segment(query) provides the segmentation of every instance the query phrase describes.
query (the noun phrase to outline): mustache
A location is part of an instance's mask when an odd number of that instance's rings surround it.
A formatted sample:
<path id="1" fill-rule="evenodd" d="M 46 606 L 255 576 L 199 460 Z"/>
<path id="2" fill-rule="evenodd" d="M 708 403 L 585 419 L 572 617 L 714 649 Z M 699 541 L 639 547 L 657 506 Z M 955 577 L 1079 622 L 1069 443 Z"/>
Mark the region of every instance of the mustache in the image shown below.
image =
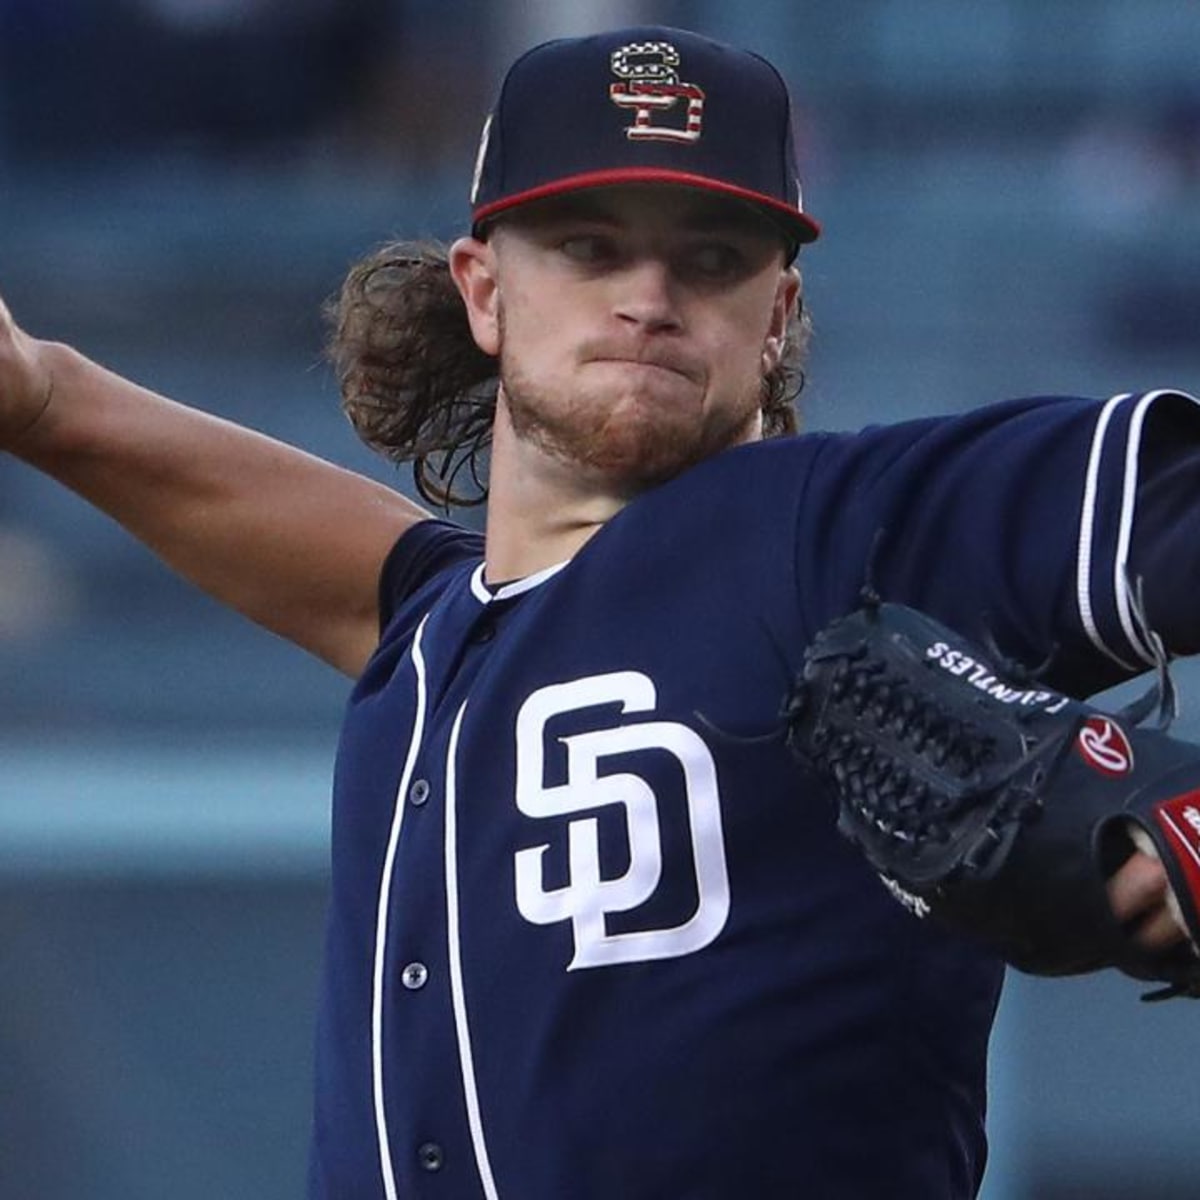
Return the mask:
<path id="1" fill-rule="evenodd" d="M 671 345 L 640 341 L 631 341 L 607 338 L 598 338 L 582 344 L 579 353 L 580 361 L 620 361 L 648 365 L 672 370 L 696 382 L 701 382 L 704 374 L 702 366 L 694 357 Z"/>

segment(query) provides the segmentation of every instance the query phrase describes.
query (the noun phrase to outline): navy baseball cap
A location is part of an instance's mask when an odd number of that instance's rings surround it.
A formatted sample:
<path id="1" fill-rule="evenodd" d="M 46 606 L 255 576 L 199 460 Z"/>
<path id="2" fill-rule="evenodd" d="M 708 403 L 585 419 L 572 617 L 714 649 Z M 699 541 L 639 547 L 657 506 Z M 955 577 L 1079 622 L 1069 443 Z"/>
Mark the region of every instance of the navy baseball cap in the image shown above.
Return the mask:
<path id="1" fill-rule="evenodd" d="M 511 65 L 482 134 L 471 195 L 473 232 L 478 236 L 489 220 L 520 205 L 589 188 L 641 182 L 687 186 L 749 202 L 771 217 L 795 246 L 818 238 L 820 226 L 803 212 L 788 89 L 776 69 L 762 57 L 680 29 L 646 26 L 545 43 L 526 52 Z"/>

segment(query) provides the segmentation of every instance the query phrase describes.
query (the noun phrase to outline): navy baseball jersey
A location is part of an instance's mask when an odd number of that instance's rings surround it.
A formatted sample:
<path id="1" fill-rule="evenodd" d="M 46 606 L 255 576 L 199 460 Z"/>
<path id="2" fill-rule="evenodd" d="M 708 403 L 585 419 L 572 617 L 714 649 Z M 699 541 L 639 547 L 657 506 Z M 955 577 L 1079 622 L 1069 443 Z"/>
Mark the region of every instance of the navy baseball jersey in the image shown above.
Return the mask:
<path id="1" fill-rule="evenodd" d="M 850 435 L 809 435 L 731 449 L 630 503 L 565 564 L 496 588 L 484 582 L 481 537 L 440 521 L 423 522 L 401 538 L 383 570 L 383 640 L 351 696 L 336 769 L 331 912 L 317 1054 L 317 1104 L 310 1193 L 314 1200 L 717 1200 L 819 1197 L 823 1200 L 957 1200 L 975 1195 L 984 1168 L 985 1053 L 1003 968 L 982 949 L 906 912 L 834 828 L 834 806 L 783 745 L 780 708 L 815 631 L 856 604 L 867 575 L 886 598 L 919 606 L 972 637 L 988 631 L 1009 655 L 1034 662 L 1055 651 L 1049 682 L 1079 695 L 1132 674 L 1148 660 L 1124 584 L 1133 544 L 1156 542 L 1134 518 L 1139 495 L 1152 495 L 1156 521 L 1175 510 L 1169 483 L 1200 427 L 1187 397 L 1163 393 L 1111 401 L 1031 400 Z"/>

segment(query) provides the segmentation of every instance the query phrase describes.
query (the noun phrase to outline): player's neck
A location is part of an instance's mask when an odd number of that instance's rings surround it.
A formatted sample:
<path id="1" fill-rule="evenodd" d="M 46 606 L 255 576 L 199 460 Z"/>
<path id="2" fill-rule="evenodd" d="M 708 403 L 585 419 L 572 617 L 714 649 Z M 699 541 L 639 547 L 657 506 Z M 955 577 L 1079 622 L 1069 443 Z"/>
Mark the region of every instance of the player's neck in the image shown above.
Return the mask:
<path id="1" fill-rule="evenodd" d="M 491 583 L 512 581 L 572 558 L 599 528 L 628 502 L 629 497 L 615 495 L 601 487 L 590 486 L 571 465 L 558 460 L 515 436 L 502 404 L 498 406 L 490 459 L 485 578 Z"/>

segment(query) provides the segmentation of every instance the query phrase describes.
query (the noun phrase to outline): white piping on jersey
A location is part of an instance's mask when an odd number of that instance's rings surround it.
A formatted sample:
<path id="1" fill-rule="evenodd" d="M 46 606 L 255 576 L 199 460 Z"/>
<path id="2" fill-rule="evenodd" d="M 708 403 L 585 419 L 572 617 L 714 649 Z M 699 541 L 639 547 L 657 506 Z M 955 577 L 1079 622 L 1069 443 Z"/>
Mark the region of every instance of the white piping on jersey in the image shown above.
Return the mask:
<path id="1" fill-rule="evenodd" d="M 485 565 L 481 563 L 471 575 L 470 584 L 473 595 L 483 604 L 489 604 L 493 601 L 506 599 L 519 595 L 540 585 L 561 571 L 567 564 L 569 560 L 565 560 L 526 577 L 504 585 L 493 591 L 487 587 L 483 580 Z"/>
<path id="2" fill-rule="evenodd" d="M 1113 397 L 1107 401 L 1099 416 L 1093 436 L 1085 479 L 1079 535 L 1077 567 L 1077 599 L 1082 625 L 1093 644 L 1108 657 L 1127 670 L 1134 670 L 1133 665 L 1125 661 L 1105 643 L 1097 626 L 1091 600 L 1090 580 L 1094 532 L 1095 507 L 1100 465 L 1106 433 L 1115 409 L 1120 403 L 1129 398 L 1129 393 Z"/>
<path id="3" fill-rule="evenodd" d="M 397 792 L 391 828 L 381 878 L 377 911 L 371 1018 L 373 1096 L 376 1128 L 385 1199 L 398 1200 L 387 1125 L 384 1096 L 382 1030 L 383 999 L 389 904 L 394 864 L 409 785 L 424 732 L 426 701 L 426 668 L 422 648 L 422 637 L 429 614 L 418 625 L 411 652 L 416 675 L 416 710 L 406 758 Z"/>
<path id="4" fill-rule="evenodd" d="M 465 700 L 458 712 L 450 735 L 446 769 L 445 868 L 450 983 L 464 1094 L 476 1163 L 486 1200 L 499 1200 L 484 1136 L 465 999 L 459 931 L 459 902 L 457 860 L 456 775 L 455 762 L 460 731 L 467 705 Z"/>
<path id="5" fill-rule="evenodd" d="M 1140 453 L 1145 418 L 1152 404 L 1164 395 L 1173 395 L 1200 405 L 1194 396 L 1171 389 L 1160 389 L 1140 396 L 1131 417 L 1126 439 L 1120 513 L 1113 567 L 1113 584 L 1116 607 L 1122 630 L 1131 648 L 1144 664 L 1152 665 L 1157 661 L 1153 649 L 1148 645 L 1134 617 L 1128 570 L 1128 559 L 1136 508 Z M 1108 426 L 1118 405 L 1132 398 L 1132 393 L 1112 397 L 1104 406 L 1094 432 L 1087 471 L 1080 530 L 1077 575 L 1077 596 L 1082 623 L 1092 643 L 1116 663 L 1129 670 L 1139 669 L 1115 653 L 1104 641 L 1097 626 L 1091 601 L 1090 578 L 1093 551 L 1095 506 L 1100 466 Z"/>
<path id="6" fill-rule="evenodd" d="M 1145 417 L 1150 405 L 1159 397 L 1169 393 L 1159 390 L 1145 395 L 1138 402 L 1132 417 L 1127 438 L 1124 481 L 1117 551 L 1114 564 L 1114 586 L 1121 625 L 1130 644 L 1147 665 L 1154 665 L 1156 661 L 1153 651 L 1143 639 L 1133 618 L 1128 571 L 1128 554 L 1136 502 L 1136 490 L 1138 478 L 1138 460 Z"/>

